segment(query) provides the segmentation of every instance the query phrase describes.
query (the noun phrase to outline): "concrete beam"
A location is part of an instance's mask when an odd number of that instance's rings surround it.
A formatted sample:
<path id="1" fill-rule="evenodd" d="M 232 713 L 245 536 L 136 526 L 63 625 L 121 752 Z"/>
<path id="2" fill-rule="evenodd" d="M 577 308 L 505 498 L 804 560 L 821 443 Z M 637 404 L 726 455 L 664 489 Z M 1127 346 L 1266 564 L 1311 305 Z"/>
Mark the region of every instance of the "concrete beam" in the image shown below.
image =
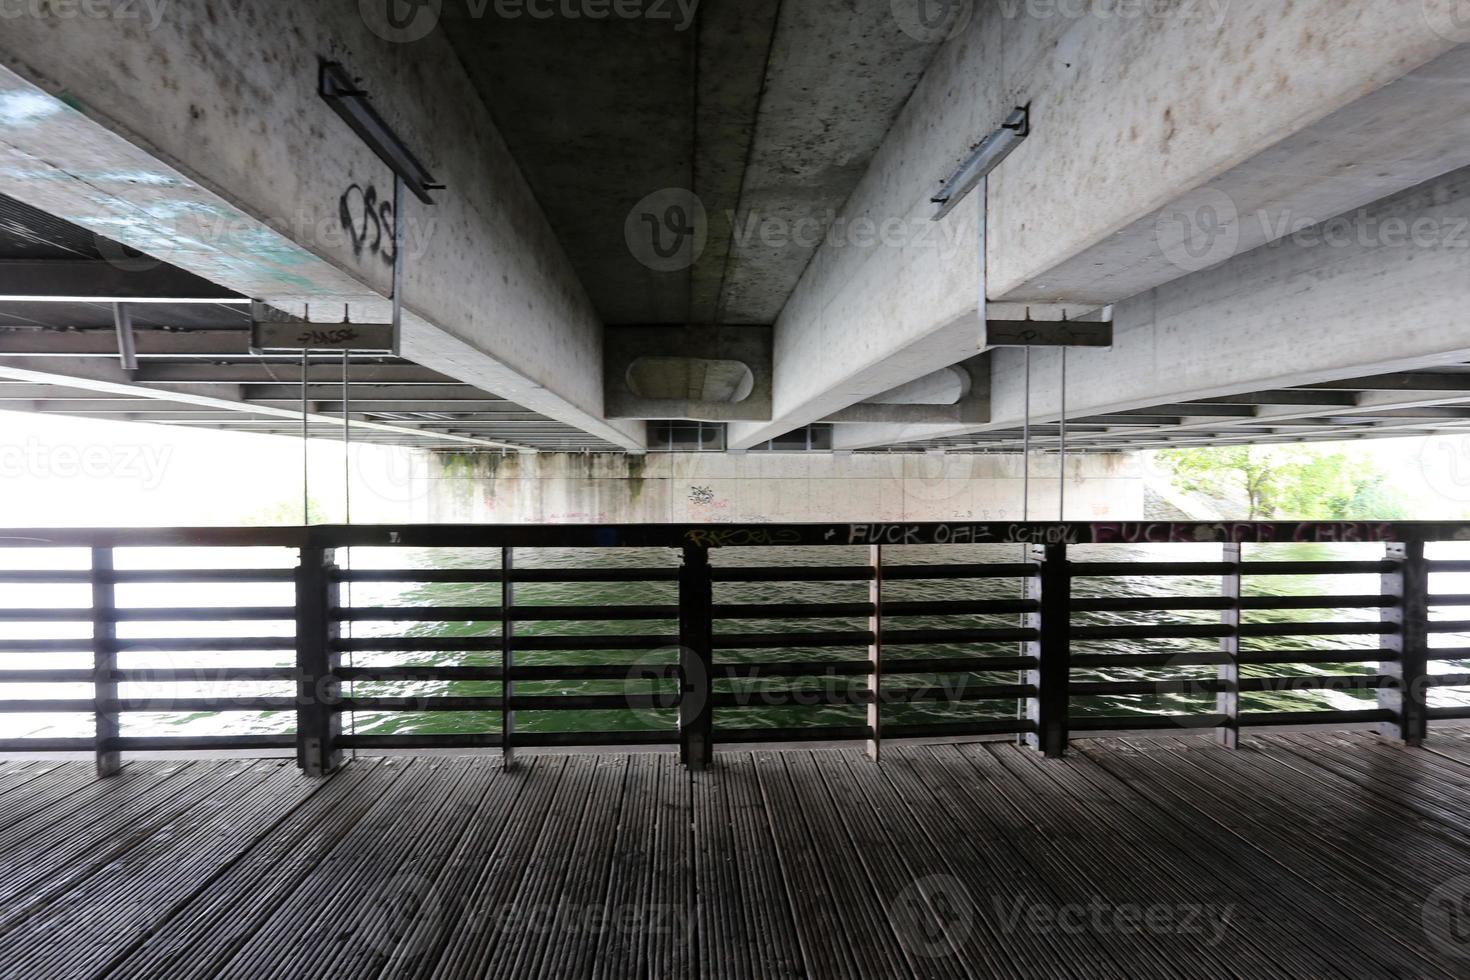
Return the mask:
<path id="1" fill-rule="evenodd" d="M 1135 16 L 1119 15 L 1122 5 L 995 2 L 976 6 L 970 27 L 940 50 L 844 209 L 844 217 L 892 226 L 892 236 L 866 248 L 825 246 L 817 251 L 776 325 L 775 413 L 771 424 L 732 426 L 731 446 L 748 446 L 963 358 L 981 337 L 976 292 L 980 262 L 978 215 L 982 196 L 989 204 L 986 253 L 987 298 L 996 304 L 1071 303 L 1092 307 L 1126 299 L 1308 226 L 1470 163 L 1470 124 L 1456 96 L 1470 89 L 1470 33 L 1455 29 L 1455 0 L 1426 0 L 1408 15 L 1396 6 L 1320 0 L 1134 5 Z M 927 228 L 934 185 L 1018 103 L 1032 105 L 1033 133 L 988 182 L 935 228 Z"/>
<path id="2" fill-rule="evenodd" d="M 1465 269 L 1470 256 L 1470 169 L 1464 169 L 1364 208 L 1359 220 L 1382 234 L 1336 240 L 1317 235 L 1268 245 L 1121 303 L 1114 309 L 1115 347 L 1110 350 L 1079 350 L 1068 354 L 1068 416 L 1081 419 L 1209 400 L 1252 403 L 1234 392 L 1261 391 L 1259 410 L 1249 424 L 1259 428 L 1314 417 L 1470 402 L 1463 375 L 1423 375 L 1422 369 L 1470 361 L 1470 335 L 1463 313 L 1470 296 Z M 1017 428 L 1023 417 L 1022 351 L 992 351 L 992 420 L 984 426 L 843 426 L 835 434 L 835 448 L 851 449 Z M 1053 422 L 1060 412 L 1058 351 L 1033 351 L 1032 418 Z M 1220 418 L 1208 417 L 1190 424 L 1171 423 L 1179 433 L 1221 428 Z M 1422 231 L 1418 239 L 1390 233 L 1400 226 Z M 1214 416 L 1211 408 L 1200 404 L 1186 415 Z M 1306 393 L 1276 390 L 1326 384 Z"/>
<path id="3" fill-rule="evenodd" d="M 431 208 L 410 198 L 401 216 L 406 245 L 404 356 L 625 448 L 643 446 L 642 425 L 602 419 L 601 324 L 475 89 L 439 31 L 412 43 L 392 43 L 365 22 L 357 4 L 228 4 L 191 0 L 169 4 L 156 24 L 125 18 L 10 18 L 0 36 L 0 167 L 11 196 L 240 293 L 270 302 L 353 303 L 366 308 L 353 318 L 373 323 L 386 316 L 391 279 L 391 183 L 389 170 L 316 95 L 319 59 L 337 59 L 359 74 L 377 109 L 448 188 Z M 114 260 L 136 269 L 139 260 L 119 255 Z"/>

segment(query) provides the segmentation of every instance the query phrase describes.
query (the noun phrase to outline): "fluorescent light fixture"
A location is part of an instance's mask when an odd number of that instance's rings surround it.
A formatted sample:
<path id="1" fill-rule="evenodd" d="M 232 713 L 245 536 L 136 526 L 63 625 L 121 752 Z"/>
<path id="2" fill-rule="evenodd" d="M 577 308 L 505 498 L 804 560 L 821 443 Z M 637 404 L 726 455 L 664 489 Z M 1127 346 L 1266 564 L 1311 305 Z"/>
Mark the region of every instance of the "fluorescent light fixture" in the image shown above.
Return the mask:
<path id="1" fill-rule="evenodd" d="M 941 206 L 932 219 L 937 221 L 943 218 L 982 180 L 1010 155 L 1030 133 L 1029 106 L 1015 108 L 1000 128 L 985 138 L 970 155 L 943 184 L 941 191 L 932 198 L 932 202 Z"/>

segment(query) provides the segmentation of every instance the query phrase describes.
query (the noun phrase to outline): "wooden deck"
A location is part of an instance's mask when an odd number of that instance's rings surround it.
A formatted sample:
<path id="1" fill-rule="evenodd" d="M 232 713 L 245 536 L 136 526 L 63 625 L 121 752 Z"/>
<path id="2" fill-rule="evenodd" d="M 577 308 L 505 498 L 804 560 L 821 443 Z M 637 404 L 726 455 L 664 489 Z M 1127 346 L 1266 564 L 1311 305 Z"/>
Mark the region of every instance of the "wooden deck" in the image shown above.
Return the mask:
<path id="1" fill-rule="evenodd" d="M 359 759 L 330 780 L 311 782 L 285 761 L 131 762 L 115 780 L 95 781 L 89 763 L 0 762 L 0 973 L 7 977 L 712 977 L 1463 977 L 1470 973 L 1470 734 L 1437 731 L 1429 749 L 1402 750 L 1367 734 L 1258 736 L 1236 754 L 1194 738 L 1082 742 L 1060 763 L 1001 743 L 887 749 L 881 768 L 853 750 L 718 755 L 714 771 L 690 776 L 666 755 L 534 757 L 508 773 L 490 758 Z"/>

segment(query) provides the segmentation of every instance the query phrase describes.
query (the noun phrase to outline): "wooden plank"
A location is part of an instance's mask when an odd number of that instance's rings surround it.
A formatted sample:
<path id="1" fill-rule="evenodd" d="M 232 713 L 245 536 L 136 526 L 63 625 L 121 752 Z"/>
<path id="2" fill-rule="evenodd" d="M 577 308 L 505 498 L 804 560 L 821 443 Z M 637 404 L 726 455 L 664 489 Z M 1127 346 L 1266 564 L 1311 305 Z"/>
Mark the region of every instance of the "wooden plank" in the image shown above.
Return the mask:
<path id="1" fill-rule="evenodd" d="M 330 780 L 308 784 L 317 790 L 283 820 L 263 827 L 255 845 L 153 926 L 146 938 L 111 964 L 107 976 L 113 980 L 144 980 L 165 975 L 175 980 L 197 980 L 218 975 L 224 964 L 302 883 L 357 821 L 385 796 L 408 764 L 401 761 L 358 760 Z"/>
<path id="2" fill-rule="evenodd" d="M 1419 975 L 1417 961 L 1378 944 L 1370 952 L 1353 946 L 1355 940 L 1379 927 L 1357 909 L 1332 905 L 1324 892 L 1274 861 L 1253 861 L 1230 841 L 1202 833 L 1171 808 L 1154 802 L 1090 759 L 1071 765 L 1047 767 L 1045 772 L 1063 792 L 1095 814 L 1124 806 L 1136 814 L 1135 819 L 1119 823 L 1140 853 L 1164 857 L 1177 875 L 1198 883 L 1208 881 L 1219 902 L 1235 907 L 1227 938 L 1243 940 L 1201 952 L 1207 961 L 1224 956 L 1234 967 L 1246 950 L 1256 950 L 1278 969 L 1293 967 L 1296 975 L 1312 975 L 1325 969 L 1351 974 L 1365 968 L 1371 973 Z"/>
<path id="3" fill-rule="evenodd" d="M 1420 911 L 1432 886 L 1404 887 L 1409 881 L 1437 882 L 1454 867 L 1428 858 L 1416 864 L 1396 832 L 1379 832 L 1393 823 L 1353 819 L 1350 800 L 1325 809 L 1312 803 L 1330 795 L 1304 783 L 1253 751 L 1242 759 L 1195 743 L 1188 749 L 1151 748 L 1146 757 L 1128 757 L 1116 751 L 1094 749 L 1091 758 L 1202 831 L 1203 835 L 1232 847 L 1239 841 L 1238 859 L 1243 865 L 1276 864 L 1296 875 L 1303 884 L 1294 890 L 1299 908 L 1322 907 L 1330 922 L 1344 921 L 1334 935 L 1313 921 L 1302 921 L 1302 941 L 1353 945 L 1361 935 L 1348 921 L 1366 903 L 1371 903 L 1373 926 L 1384 939 L 1377 946 L 1396 950 L 1396 962 L 1413 961 L 1414 975 L 1436 975 L 1434 960 L 1419 953 L 1419 944 L 1404 939 L 1416 936 L 1422 927 Z M 1268 782 L 1289 791 L 1273 794 L 1259 792 Z M 1250 772 L 1246 779 L 1235 778 L 1242 765 Z M 1364 851 L 1375 855 L 1374 861 L 1362 861 Z M 1470 871 L 1470 861 L 1461 853 L 1462 866 Z M 1422 877 L 1405 877 L 1417 868 Z"/>
<path id="4" fill-rule="evenodd" d="M 813 976 L 859 980 L 864 975 L 856 950 L 846 937 L 838 913 L 839 895 L 826 876 L 827 858 L 808 827 L 793 790 L 793 779 L 780 754 L 756 756 L 757 770 L 777 856 L 783 870 L 783 882 L 806 971 Z M 704 925 L 709 918 L 719 914 L 719 910 L 707 910 L 701 898 L 701 976 L 717 977 L 726 975 L 709 964 Z M 708 849 L 708 832 L 699 832 L 702 825 L 696 812 L 696 835 L 702 849 Z"/>
<path id="5" fill-rule="evenodd" d="M 228 785 L 228 792 L 217 792 L 199 801 L 41 907 L 35 909 L 0 940 L 0 960 L 18 973 L 51 977 L 84 977 L 98 974 L 133 949 L 165 917 L 254 843 L 259 834 L 309 796 L 315 787 L 302 784 L 287 762 L 260 762 Z M 67 936 L 65 943 L 45 941 L 58 933 Z"/>
<path id="6" fill-rule="evenodd" d="M 843 942 L 852 952 L 861 977 L 899 977 L 909 975 L 902 946 L 883 910 L 871 901 L 874 885 L 861 863 L 846 857 L 838 861 L 823 860 L 823 870 L 836 903 L 836 917 L 841 928 L 824 938 L 826 943 Z M 820 774 L 820 766 L 809 752 L 791 752 L 782 755 L 790 777 L 793 796 L 811 834 L 813 848 L 818 855 L 851 855 L 856 845 L 848 833 Z"/>

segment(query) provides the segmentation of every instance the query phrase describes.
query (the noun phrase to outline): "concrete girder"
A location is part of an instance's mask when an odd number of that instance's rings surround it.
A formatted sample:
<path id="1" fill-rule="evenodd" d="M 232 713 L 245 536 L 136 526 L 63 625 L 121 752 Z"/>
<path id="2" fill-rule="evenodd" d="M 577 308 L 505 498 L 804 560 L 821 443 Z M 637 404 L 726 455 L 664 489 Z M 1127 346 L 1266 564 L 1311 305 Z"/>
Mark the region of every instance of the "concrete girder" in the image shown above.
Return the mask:
<path id="1" fill-rule="evenodd" d="M 1365 221 L 1380 227 L 1390 219 L 1425 222 L 1440 232 L 1424 244 L 1364 242 L 1300 244 L 1290 240 L 1259 248 L 1119 304 L 1114 309 L 1115 348 L 1072 352 L 1068 364 L 1068 415 L 1079 418 L 1205 399 L 1230 401 L 1237 391 L 1308 390 L 1297 405 L 1265 406 L 1258 423 L 1324 415 L 1325 402 L 1352 401 L 1331 407 L 1331 414 L 1353 414 L 1359 409 L 1452 404 L 1464 387 L 1458 376 L 1424 382 L 1452 390 L 1414 394 L 1391 376 L 1470 361 L 1470 334 L 1462 320 L 1470 279 L 1470 168 L 1449 174 L 1364 208 Z M 993 351 L 992 419 L 984 426 L 843 427 L 836 434 L 837 448 L 854 449 L 1016 428 L 1022 420 L 1022 351 Z M 1033 350 L 1032 418 L 1056 419 L 1060 405 L 1058 352 Z M 1351 378 L 1354 388 L 1306 388 L 1335 382 Z"/>
<path id="2" fill-rule="evenodd" d="M 205 408 L 226 410 L 248 415 L 259 415 L 294 420 L 298 434 L 302 414 L 299 407 L 294 411 L 261 404 L 246 403 L 236 398 L 220 397 L 215 386 L 191 386 L 180 388 L 137 384 L 121 367 L 109 364 L 88 368 L 85 377 L 73 373 L 57 374 L 14 365 L 0 362 L 0 379 L 35 385 L 53 385 L 105 394 L 137 397 L 141 401 L 150 399 Z M 429 435 L 448 443 L 525 451 L 525 447 L 509 443 L 439 432 L 424 433 L 409 426 L 370 422 L 354 422 L 354 429 L 421 437 Z M 341 427 L 343 418 L 308 412 L 306 418 L 311 425 Z M 140 411 L 146 412 L 146 406 L 140 403 Z"/>
<path id="3" fill-rule="evenodd" d="M 1123 300 L 1470 163 L 1470 121 L 1453 95 L 1470 87 L 1470 34 L 1454 30 L 1454 0 L 1427 0 L 1410 14 L 1392 5 L 1245 0 L 1228 4 L 1171 4 L 1146 17 L 1101 16 L 1104 5 L 1083 5 L 1082 17 L 1010 2 L 977 5 L 971 27 L 941 48 L 843 211 L 908 228 L 903 238 L 870 248 L 820 248 L 776 324 L 775 416 L 770 423 L 732 426 L 730 445 L 744 448 L 964 357 L 981 335 L 976 310 L 979 193 L 973 194 L 936 228 L 924 232 L 933 185 L 1019 102 L 1033 105 L 1033 134 L 988 181 L 987 275 L 989 300 L 1010 305 L 1066 301 L 1088 307 Z M 1219 216 L 1222 230 L 1202 253 L 1187 231 Z M 900 438 L 925 437 L 895 428 Z"/>
<path id="4" fill-rule="evenodd" d="M 478 94 L 439 32 L 414 43 L 391 43 L 372 31 L 355 4 L 225 4 L 175 1 L 155 26 L 123 18 L 13 17 L 0 35 L 0 164 L 8 193 L 32 205 L 230 289 L 269 302 L 354 303 L 369 311 L 366 321 L 386 320 L 392 246 L 381 232 L 392 220 L 390 171 L 315 94 L 319 59 L 329 56 L 359 73 L 377 108 L 449 189 L 432 209 L 410 198 L 402 216 L 406 255 L 404 356 L 627 449 L 643 447 L 643 426 L 602 419 L 601 324 Z M 262 58 L 235 58 L 227 52 L 258 47 L 263 36 L 272 39 Z"/>

